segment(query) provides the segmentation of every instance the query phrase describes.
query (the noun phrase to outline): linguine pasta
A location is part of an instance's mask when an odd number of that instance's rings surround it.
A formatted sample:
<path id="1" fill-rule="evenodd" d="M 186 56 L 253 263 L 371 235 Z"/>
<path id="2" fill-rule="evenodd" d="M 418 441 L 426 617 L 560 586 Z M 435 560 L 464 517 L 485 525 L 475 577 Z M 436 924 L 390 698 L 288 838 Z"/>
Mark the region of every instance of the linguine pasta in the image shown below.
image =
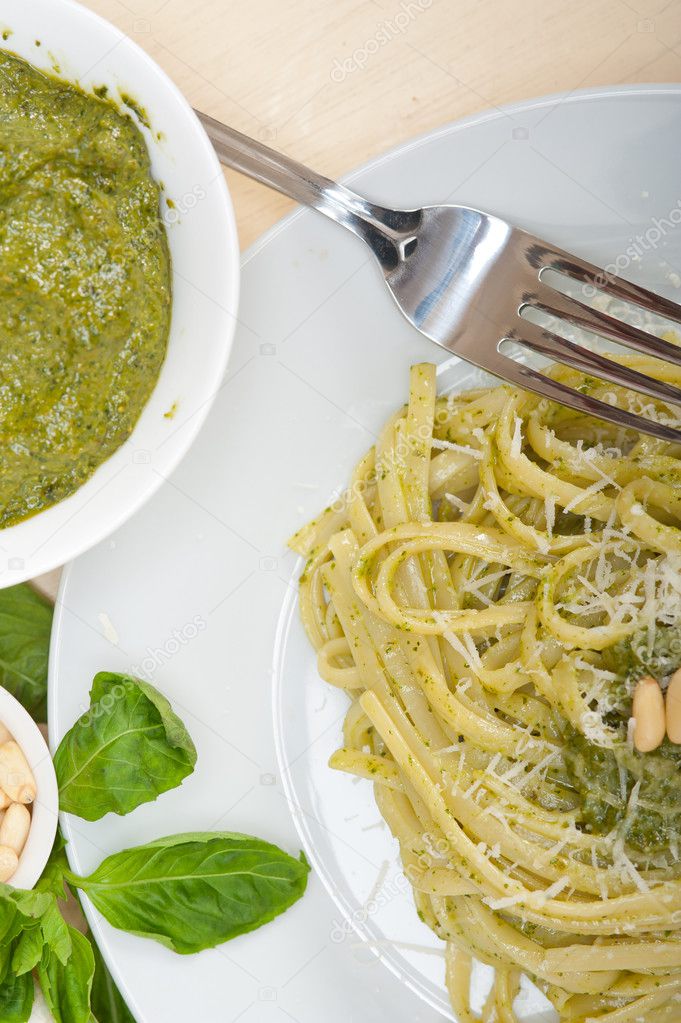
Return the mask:
<path id="1" fill-rule="evenodd" d="M 393 416 L 355 470 L 345 495 L 290 541 L 308 560 L 299 584 L 302 618 L 324 680 L 347 691 L 350 700 L 341 746 L 330 766 L 372 780 L 379 809 L 398 842 L 419 913 L 446 945 L 446 983 L 460 1023 L 477 1020 L 468 1001 L 473 957 L 495 967 L 496 977 L 482 1020 L 517 1023 L 513 1007 L 523 972 L 545 992 L 562 1020 L 613 1023 L 664 1023 L 681 1019 L 681 801 L 681 749 L 668 743 L 650 755 L 632 749 L 631 698 L 636 679 L 650 670 L 663 682 L 681 661 L 681 461 L 672 445 L 611 426 L 504 385 L 438 398 L 433 365 L 412 368 L 408 405 Z M 553 368 L 553 376 L 609 401 L 644 401 L 566 368 Z M 680 385 L 681 370 L 637 356 L 623 361 Z M 651 414 L 671 415 L 662 405 Z"/>

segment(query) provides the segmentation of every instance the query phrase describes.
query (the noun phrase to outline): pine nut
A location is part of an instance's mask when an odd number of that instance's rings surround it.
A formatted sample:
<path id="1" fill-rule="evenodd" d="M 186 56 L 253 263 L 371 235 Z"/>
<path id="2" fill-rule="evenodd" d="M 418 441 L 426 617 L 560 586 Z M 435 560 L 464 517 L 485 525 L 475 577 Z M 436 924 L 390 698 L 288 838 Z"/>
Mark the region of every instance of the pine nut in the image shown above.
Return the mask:
<path id="1" fill-rule="evenodd" d="M 0 847 L 7 847 L 11 849 L 19 856 L 23 850 L 29 831 L 31 823 L 31 815 L 25 805 L 14 802 L 5 812 L 0 825 Z"/>
<path id="2" fill-rule="evenodd" d="M 34 777 L 22 751 L 15 741 L 12 740 L 0 745 L 0 786 L 13 802 L 24 803 L 31 803 L 36 798 L 36 786 Z"/>
<path id="3" fill-rule="evenodd" d="M 0 846 L 0 883 L 4 883 L 10 879 L 16 871 L 18 864 L 18 857 L 15 851 L 7 847 Z"/>
<path id="4" fill-rule="evenodd" d="M 666 729 L 664 696 L 657 681 L 650 676 L 646 676 L 639 681 L 634 692 L 633 701 L 634 735 L 634 746 L 640 752 L 651 752 L 660 746 L 664 739 Z"/>
<path id="5" fill-rule="evenodd" d="M 681 669 L 677 669 L 672 675 L 667 689 L 665 702 L 667 735 L 672 743 L 681 744 Z"/>

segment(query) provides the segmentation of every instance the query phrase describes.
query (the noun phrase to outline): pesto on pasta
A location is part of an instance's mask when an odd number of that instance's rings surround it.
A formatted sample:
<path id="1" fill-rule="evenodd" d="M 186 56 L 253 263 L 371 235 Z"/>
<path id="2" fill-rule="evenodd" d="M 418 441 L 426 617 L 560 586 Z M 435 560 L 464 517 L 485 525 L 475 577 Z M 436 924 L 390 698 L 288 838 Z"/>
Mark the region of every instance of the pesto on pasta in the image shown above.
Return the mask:
<path id="1" fill-rule="evenodd" d="M 458 1021 L 474 1023 L 469 984 L 473 957 L 496 968 L 482 1020 L 513 1023 L 521 973 L 530 977 L 548 997 L 562 1020 L 613 1023 L 664 1023 L 681 1018 L 681 749 L 666 741 L 652 753 L 639 754 L 632 744 L 631 692 L 651 663 L 661 684 L 681 663 L 681 459 L 675 446 L 598 421 L 506 385 L 438 397 L 433 365 L 412 367 L 408 405 L 393 415 L 354 472 L 345 495 L 290 541 L 307 560 L 300 582 L 301 614 L 324 680 L 347 691 L 350 700 L 341 746 L 330 766 L 373 780 L 378 807 L 397 840 L 419 913 L 446 945 L 446 982 Z M 552 375 L 608 401 L 630 402 L 630 394 L 556 366 Z M 636 355 L 622 360 L 659 378 L 681 383 L 681 370 Z M 674 415 L 661 405 L 652 414 Z"/>

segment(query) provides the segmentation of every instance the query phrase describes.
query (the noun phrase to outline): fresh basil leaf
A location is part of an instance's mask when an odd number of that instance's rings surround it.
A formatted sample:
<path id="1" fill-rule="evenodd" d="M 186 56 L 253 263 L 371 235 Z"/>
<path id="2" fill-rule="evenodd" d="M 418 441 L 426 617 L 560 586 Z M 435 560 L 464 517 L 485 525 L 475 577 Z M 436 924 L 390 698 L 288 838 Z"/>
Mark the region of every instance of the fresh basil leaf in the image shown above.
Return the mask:
<path id="1" fill-rule="evenodd" d="M 0 947 L 4 947 L 11 943 L 18 934 L 20 934 L 25 924 L 20 914 L 7 886 L 0 886 Z M 7 888 L 7 893 L 4 889 Z"/>
<path id="2" fill-rule="evenodd" d="M 92 936 L 88 935 L 94 956 L 95 968 L 91 996 L 91 1008 L 97 1023 L 136 1023 L 120 993 Z"/>
<path id="3" fill-rule="evenodd" d="M 41 876 L 36 885 L 35 891 L 51 893 L 58 899 L 65 899 L 67 895 L 65 887 L 65 874 L 68 870 L 68 862 L 65 851 L 66 841 L 58 827 L 51 853 Z"/>
<path id="4" fill-rule="evenodd" d="M 4 1023 L 27 1023 L 31 1015 L 34 996 L 34 984 L 32 974 L 28 972 L 21 975 L 8 974 L 0 986 L 0 1020 Z"/>
<path id="5" fill-rule="evenodd" d="M 17 942 L 11 961 L 11 971 L 18 976 L 31 971 L 37 966 L 41 959 L 44 945 L 43 935 L 40 925 L 35 925 L 24 930 Z"/>
<path id="6" fill-rule="evenodd" d="M 44 950 L 53 955 L 64 965 L 72 952 L 72 943 L 69 927 L 60 913 L 55 895 L 47 892 L 42 893 L 28 892 L 18 890 L 11 898 L 18 906 L 13 930 L 19 932 L 12 959 L 12 971 L 20 975 L 34 968 L 40 960 Z"/>
<path id="7" fill-rule="evenodd" d="M 208 832 L 171 836 L 111 855 L 87 878 L 70 875 L 69 882 L 85 891 L 95 906 L 113 926 L 157 941 L 178 952 L 187 954 L 220 944 L 235 936 L 252 930 L 271 920 L 299 899 L 305 890 L 309 866 L 303 855 L 297 860 L 270 843 L 243 834 Z"/>
<path id="8" fill-rule="evenodd" d="M 43 913 L 39 923 L 25 930 L 18 938 L 11 961 L 12 970 L 18 974 L 31 970 L 39 964 L 44 952 L 55 955 L 65 966 L 72 949 L 72 940 L 69 928 L 59 911 L 57 901 L 66 897 L 65 876 L 69 869 L 65 852 L 66 842 L 59 828 L 48 863 L 36 887 L 39 891 L 48 893 L 53 896 L 51 903 Z M 135 1023 L 134 1018 L 129 1011 L 109 972 L 93 937 L 88 932 L 87 937 L 91 945 L 95 968 L 92 982 L 91 997 L 92 1023 Z M 0 945 L 0 982 L 2 979 L 2 956 L 4 949 Z"/>
<path id="9" fill-rule="evenodd" d="M 13 941 L 5 945 L 0 946 L 0 984 L 8 977 L 11 967 L 13 956 L 17 945 L 17 941 Z"/>
<path id="10" fill-rule="evenodd" d="M 5 884 L 0 884 L 0 948 L 5 948 L 27 928 L 38 925 L 41 917 L 48 909 L 53 899 L 51 894 L 15 889 Z"/>
<path id="11" fill-rule="evenodd" d="M 26 583 L 0 590 L 0 684 L 16 697 L 36 720 L 42 721 L 46 719 L 47 666 L 52 619 L 52 606 Z"/>
<path id="12" fill-rule="evenodd" d="M 4 980 L 8 974 L 17 947 L 25 932 L 34 931 L 39 935 L 41 917 L 53 900 L 52 896 L 24 890 L 16 890 L 5 884 L 0 884 L 0 983 Z"/>
<path id="13" fill-rule="evenodd" d="M 48 892 L 43 892 L 32 890 L 15 889 L 3 884 L 0 888 L 0 897 L 4 899 L 8 898 L 12 902 L 23 917 L 33 920 L 38 920 L 49 908 L 53 901 L 53 896 Z"/>
<path id="14" fill-rule="evenodd" d="M 72 943 L 70 930 L 59 909 L 55 899 L 42 916 L 40 922 L 40 930 L 44 945 L 65 965 L 72 951 Z"/>
<path id="15" fill-rule="evenodd" d="M 90 821 L 97 820 L 110 811 L 122 815 L 179 784 L 193 770 L 196 760 L 196 751 L 190 736 L 164 696 L 148 683 L 117 673 L 100 672 L 94 678 L 91 693 L 91 706 L 62 739 L 54 759 L 60 793 L 60 808 Z"/>
<path id="16" fill-rule="evenodd" d="M 65 965 L 54 954 L 50 953 L 43 957 L 38 969 L 40 984 L 47 1003 L 57 1023 L 91 1023 L 90 995 L 95 967 L 91 945 L 87 938 L 74 928 L 68 927 L 72 945 L 72 951 Z"/>

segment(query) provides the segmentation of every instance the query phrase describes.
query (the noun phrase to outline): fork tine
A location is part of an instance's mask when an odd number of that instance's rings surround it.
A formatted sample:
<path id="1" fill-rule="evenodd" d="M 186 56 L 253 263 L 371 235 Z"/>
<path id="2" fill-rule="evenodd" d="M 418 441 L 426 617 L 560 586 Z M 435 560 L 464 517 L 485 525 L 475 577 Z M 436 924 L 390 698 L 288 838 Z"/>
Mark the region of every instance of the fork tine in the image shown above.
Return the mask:
<path id="1" fill-rule="evenodd" d="M 668 318 L 681 325 L 681 306 L 651 291 L 624 279 L 620 276 L 608 273 L 606 270 L 563 250 L 550 245 L 529 234 L 527 255 L 531 263 L 539 269 L 553 269 L 592 286 L 606 293 L 638 305 L 662 317 Z"/>
<path id="2" fill-rule="evenodd" d="M 531 367 L 522 364 L 497 352 L 492 358 L 486 354 L 484 366 L 481 360 L 478 365 L 501 378 L 518 386 L 586 414 L 638 432 L 648 434 L 670 443 L 681 444 L 681 431 L 661 423 L 646 419 L 633 413 L 579 392 L 568 386 L 548 377 Z"/>
<path id="3" fill-rule="evenodd" d="M 618 363 L 604 356 L 559 336 L 531 321 L 522 318 L 522 326 L 509 332 L 508 337 L 520 345 L 554 360 L 623 387 L 643 393 L 656 400 L 677 404 L 681 404 L 681 389 L 665 381 L 661 381 Z"/>
<path id="4" fill-rule="evenodd" d="M 572 324 L 610 339 L 636 351 L 663 359 L 681 367 L 681 347 L 589 306 L 574 298 L 563 293 L 540 280 L 537 290 L 527 296 L 526 306 L 539 309 L 551 315 L 563 318 Z"/>

